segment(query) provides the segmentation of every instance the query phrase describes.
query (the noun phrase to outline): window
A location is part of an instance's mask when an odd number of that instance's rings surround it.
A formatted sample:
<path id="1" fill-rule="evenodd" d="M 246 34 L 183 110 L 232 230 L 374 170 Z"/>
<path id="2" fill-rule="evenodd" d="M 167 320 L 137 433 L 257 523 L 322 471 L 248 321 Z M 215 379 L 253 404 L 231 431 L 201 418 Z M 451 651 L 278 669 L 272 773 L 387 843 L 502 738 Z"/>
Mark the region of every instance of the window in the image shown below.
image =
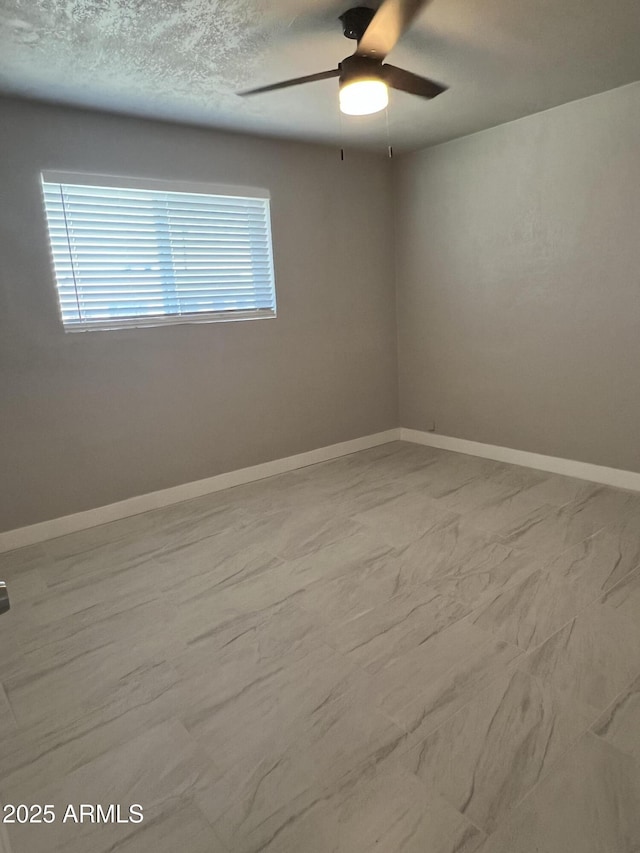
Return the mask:
<path id="1" fill-rule="evenodd" d="M 268 193 L 262 190 L 192 185 L 47 172 L 42 175 L 44 199 L 63 327 L 69 331 L 160 325 L 176 323 L 275 317 L 276 308 Z"/>

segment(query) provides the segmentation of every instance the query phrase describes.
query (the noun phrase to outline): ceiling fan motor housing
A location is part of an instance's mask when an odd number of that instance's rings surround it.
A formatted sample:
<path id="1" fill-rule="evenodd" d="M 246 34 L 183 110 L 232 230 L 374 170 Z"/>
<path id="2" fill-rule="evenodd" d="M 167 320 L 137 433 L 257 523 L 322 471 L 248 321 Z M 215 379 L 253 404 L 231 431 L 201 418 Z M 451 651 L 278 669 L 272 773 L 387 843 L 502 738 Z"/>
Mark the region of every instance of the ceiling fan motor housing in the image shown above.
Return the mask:
<path id="1" fill-rule="evenodd" d="M 339 64 L 340 72 L 340 84 L 342 85 L 359 80 L 380 80 L 382 77 L 381 71 L 382 65 L 382 61 L 373 57 L 361 56 L 355 54 L 346 58 Z"/>
<path id="2" fill-rule="evenodd" d="M 376 10 L 368 7 L 359 6 L 348 10 L 339 18 L 343 25 L 343 30 L 345 37 L 360 41 L 375 14 Z"/>

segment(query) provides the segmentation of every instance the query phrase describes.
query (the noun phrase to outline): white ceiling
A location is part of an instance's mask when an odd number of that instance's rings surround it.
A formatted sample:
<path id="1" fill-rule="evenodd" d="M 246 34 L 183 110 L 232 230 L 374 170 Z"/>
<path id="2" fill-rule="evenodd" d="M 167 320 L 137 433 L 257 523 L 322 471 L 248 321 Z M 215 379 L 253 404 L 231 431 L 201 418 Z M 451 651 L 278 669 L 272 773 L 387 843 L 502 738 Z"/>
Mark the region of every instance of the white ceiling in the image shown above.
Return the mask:
<path id="1" fill-rule="evenodd" d="M 375 2 L 322 0 L 0 0 L 0 90 L 8 93 L 140 115 L 269 134 L 382 148 L 387 144 L 387 115 L 339 119 L 336 79 L 245 99 L 234 94 L 237 90 L 332 68 L 356 46 L 343 37 L 337 16 L 352 5 L 379 5 Z M 410 149 L 450 139 L 640 79 L 640 3 L 634 0 L 433 0 L 389 57 L 391 62 L 450 85 L 450 90 L 432 102 L 393 92 L 388 114 L 391 140 L 396 149 Z"/>

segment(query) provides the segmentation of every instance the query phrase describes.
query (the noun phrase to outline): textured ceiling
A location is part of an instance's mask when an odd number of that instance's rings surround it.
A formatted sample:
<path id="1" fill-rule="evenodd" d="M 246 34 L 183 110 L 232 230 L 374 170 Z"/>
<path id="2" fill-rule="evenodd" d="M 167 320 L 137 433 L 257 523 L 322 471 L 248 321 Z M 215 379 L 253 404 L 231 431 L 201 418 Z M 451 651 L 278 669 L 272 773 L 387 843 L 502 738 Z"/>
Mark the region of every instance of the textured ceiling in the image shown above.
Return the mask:
<path id="1" fill-rule="evenodd" d="M 383 148 L 387 139 L 387 115 L 339 119 L 335 79 L 242 100 L 233 93 L 239 89 L 329 69 L 354 49 L 355 43 L 344 39 L 337 17 L 353 3 L 316 0 L 0 0 L 0 90 L 8 93 L 140 115 L 257 132 Z M 391 140 L 397 149 L 411 149 L 453 138 L 640 79 L 640 3 L 634 0 L 433 0 L 389 57 L 392 62 L 450 85 L 450 90 L 432 102 L 393 92 L 388 113 Z"/>

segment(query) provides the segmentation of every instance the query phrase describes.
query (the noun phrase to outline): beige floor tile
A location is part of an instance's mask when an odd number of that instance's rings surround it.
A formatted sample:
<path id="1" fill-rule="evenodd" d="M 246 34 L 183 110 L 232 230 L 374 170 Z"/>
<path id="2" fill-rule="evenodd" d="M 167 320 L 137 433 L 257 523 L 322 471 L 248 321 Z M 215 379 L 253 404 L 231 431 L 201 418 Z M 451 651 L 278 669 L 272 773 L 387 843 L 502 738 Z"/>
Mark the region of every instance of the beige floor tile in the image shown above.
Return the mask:
<path id="1" fill-rule="evenodd" d="M 53 592 L 51 588 L 25 601 L 21 609 L 21 620 L 25 620 L 34 625 L 34 630 L 38 630 L 38 626 L 44 626 L 78 615 L 82 617 L 90 611 L 98 618 L 108 615 L 114 607 L 120 610 L 120 601 L 126 596 L 132 606 L 147 602 L 158 595 L 158 587 L 160 575 L 156 563 L 151 559 L 133 567 L 116 563 L 111 571 L 100 572 L 94 578 L 78 579 L 71 583 L 62 585 Z"/>
<path id="2" fill-rule="evenodd" d="M 495 531 L 507 544 L 529 550 L 539 556 L 555 556 L 568 548 L 581 542 L 598 532 L 605 525 L 581 514 L 578 502 L 572 502 L 559 508 L 551 505 L 546 505 L 517 517 Z"/>
<path id="3" fill-rule="evenodd" d="M 414 491 L 388 501 L 373 509 L 358 514 L 354 517 L 361 523 L 373 529 L 391 545 L 401 547 L 418 539 L 428 532 L 437 530 L 457 520 L 457 515 L 441 508 L 437 501 Z"/>
<path id="4" fill-rule="evenodd" d="M 315 476 L 311 475 L 312 468 L 304 468 L 233 488 L 227 491 L 229 503 L 236 509 L 240 509 L 252 515 L 264 512 L 298 509 L 302 507 L 316 506 L 325 502 L 325 497 Z"/>
<path id="5" fill-rule="evenodd" d="M 576 500 L 575 508 L 578 515 L 593 522 L 594 524 L 603 526 L 618 523 L 623 519 L 633 520 L 637 526 L 640 522 L 640 497 L 638 493 L 603 486 L 599 486 Z"/>
<path id="6" fill-rule="evenodd" d="M 189 853 L 232 853 L 223 844 L 197 807 L 190 802 L 171 811 L 167 810 L 156 819 L 144 822 L 116 846 L 109 849 L 109 853 L 175 853 L 180 850 Z"/>
<path id="7" fill-rule="evenodd" d="M 224 771 L 216 783 L 197 797 L 197 803 L 212 823 L 225 844 L 233 850 L 246 850 L 250 840 L 257 850 L 315 802 L 322 792 L 358 779 L 365 772 L 394 765 L 395 757 L 404 747 L 407 735 L 374 708 L 360 688 L 325 692 L 325 698 L 312 706 L 298 707 L 296 714 L 289 707 L 286 721 L 267 719 L 258 736 L 252 735 L 252 749 L 245 743 L 234 750 L 233 761 L 230 754 L 221 755 L 221 739 L 211 728 L 193 727 L 193 734 L 209 753 L 215 752 L 217 763 L 223 761 Z M 236 714 L 243 719 L 242 710 L 236 707 Z"/>
<path id="8" fill-rule="evenodd" d="M 452 486 L 441 482 L 438 487 L 428 490 L 432 497 L 436 498 L 439 505 L 443 508 L 456 513 L 465 515 L 473 512 L 487 505 L 501 504 L 515 500 L 516 496 L 525 494 L 529 491 L 527 487 L 510 483 L 498 477 L 479 476 L 460 484 Z M 528 509 L 532 505 L 525 503 L 524 508 Z M 539 500 L 533 504 L 538 505 L 544 502 Z"/>
<path id="9" fill-rule="evenodd" d="M 640 529 L 635 537 L 630 531 L 614 527 L 606 528 L 567 552 L 549 564 L 549 569 L 554 572 L 576 580 L 605 592 L 627 577 L 629 573 L 640 566 Z"/>
<path id="10" fill-rule="evenodd" d="M 15 736 L 17 728 L 17 723 L 2 684 L 0 684 L 0 743 L 7 740 L 10 737 Z"/>
<path id="11" fill-rule="evenodd" d="M 475 607 L 488 594 L 496 591 L 531 572 L 538 566 L 530 553 L 507 547 L 497 537 L 489 535 L 465 524 L 463 517 L 426 533 L 417 540 L 395 551 L 394 570 L 398 574 L 400 583 L 415 586 L 424 584 L 437 585 L 440 592 L 448 591 Z"/>
<path id="12" fill-rule="evenodd" d="M 358 458 L 354 455 L 308 468 L 309 478 L 325 500 L 341 513 L 351 515 L 365 511 L 406 492 L 405 474 L 421 468 L 435 460 L 433 456 L 425 458 L 423 454 L 416 456 L 396 451 L 385 456 L 369 457 L 365 460 Z"/>
<path id="13" fill-rule="evenodd" d="M 227 582 L 220 585 L 206 573 L 190 581 L 175 584 L 171 594 L 175 601 L 172 619 L 174 636 L 190 643 L 217 630 L 221 626 L 244 616 L 255 615 L 289 600 L 297 603 L 313 585 L 320 582 L 325 583 L 336 577 L 362 571 L 381 560 L 392 549 L 357 533 L 356 535 L 324 547 L 313 554 L 292 560 L 257 555 L 247 562 L 240 552 L 227 566 L 226 572 L 232 572 L 231 565 L 240 572 L 235 583 Z"/>
<path id="14" fill-rule="evenodd" d="M 347 538 L 323 547 L 311 554 L 285 561 L 287 567 L 277 574 L 289 578 L 286 582 L 286 590 L 297 591 L 305 589 L 318 581 L 327 581 L 334 578 L 355 573 L 370 565 L 376 565 L 395 553 L 394 548 L 378 536 L 376 532 L 364 529 Z"/>
<path id="15" fill-rule="evenodd" d="M 315 507 L 303 507 L 294 511 L 287 509 L 279 511 L 249 515 L 245 525 L 238 531 L 238 541 L 259 545 L 262 549 L 286 560 L 291 560 L 314 553 L 324 547 L 344 540 L 360 532 L 363 528 L 356 521 L 341 514 L 334 507 L 322 505 Z"/>
<path id="16" fill-rule="evenodd" d="M 488 655 L 497 653 L 504 648 L 504 643 L 473 625 L 466 618 L 455 622 L 447 628 L 432 635 L 425 641 L 398 657 L 393 658 L 380 668 L 376 667 L 377 659 L 372 660 L 372 679 L 377 702 L 384 711 L 393 717 L 410 703 L 421 699 L 426 689 L 442 677 L 462 666 L 465 660 L 481 650 Z M 351 653 L 346 655 L 347 659 L 361 663 L 368 658 L 359 658 L 363 653 L 356 649 Z"/>
<path id="17" fill-rule="evenodd" d="M 117 682 L 95 688 L 84 698 L 80 684 L 74 686 L 73 694 L 80 697 L 77 702 L 58 699 L 49 712 L 46 698 L 34 691 L 19 695 L 16 706 L 18 730 L 11 733 L 0 742 L 0 780 L 23 785 L 26 792 L 39 784 L 48 783 L 105 753 L 176 713 L 183 708 L 189 697 L 184 694 L 176 670 L 167 663 L 162 662 L 155 665 L 150 664 L 127 673 Z"/>
<path id="18" fill-rule="evenodd" d="M 507 491 L 503 496 L 498 495 L 490 501 L 480 504 L 465 515 L 465 523 L 491 533 L 495 533 L 529 515 L 534 515 L 540 511 L 545 511 L 552 507 L 558 508 L 593 490 L 593 486 L 582 481 L 557 482 L 561 478 L 553 479 L 553 475 L 548 475 L 533 484 L 529 483 L 524 487 Z"/>
<path id="19" fill-rule="evenodd" d="M 155 590 L 150 590 L 147 596 L 114 596 L 103 604 L 99 602 L 61 618 L 41 624 L 27 608 L 14 611 L 15 623 L 8 649 L 3 647 L 0 659 L 0 676 L 6 680 L 47 673 L 72 661 L 79 662 L 86 654 L 109 658 L 118 646 L 126 648 L 125 658 L 130 661 L 144 661 L 165 657 L 174 649 L 179 640 L 167 634 L 172 608 Z"/>
<path id="20" fill-rule="evenodd" d="M 592 731 L 598 736 L 619 750 L 631 756 L 640 764 L 640 675 L 619 694 L 611 705 L 594 724 Z"/>
<path id="21" fill-rule="evenodd" d="M 159 673 L 170 669 L 161 656 L 154 661 L 143 651 L 134 649 L 118 638 L 89 649 L 78 648 L 75 654 L 66 654 L 57 659 L 38 660 L 4 681 L 5 690 L 20 726 L 25 728 L 49 721 L 51 727 L 77 719 L 99 708 L 106 715 L 112 709 L 124 706 L 138 693 L 147 676 L 155 679 Z M 45 647 L 43 655 L 49 650 Z"/>
<path id="22" fill-rule="evenodd" d="M 219 590 L 252 577 L 263 569 L 272 569 L 283 561 L 258 545 L 244 543 L 236 530 L 232 530 L 174 549 L 167 548 L 154 562 L 154 569 L 159 589 L 163 592 L 182 599 L 196 593 L 215 589 Z"/>
<path id="23" fill-rule="evenodd" d="M 537 646 L 569 622 L 583 609 L 597 597 L 597 593 L 577 582 L 572 583 L 546 571 L 537 570 L 522 581 L 497 594 L 472 617 L 473 623 L 524 650 Z"/>
<path id="24" fill-rule="evenodd" d="M 521 660 L 520 667 L 549 685 L 603 711 L 640 671 L 640 622 L 627 614 L 618 612 L 613 608 L 596 601 L 572 621 Z"/>
<path id="25" fill-rule="evenodd" d="M 319 580 L 301 590 L 296 602 L 299 606 L 322 617 L 322 621 L 332 630 L 343 622 L 358 616 L 376 606 L 388 602 L 401 592 L 409 589 L 400 571 L 396 571 L 396 558 L 393 549 L 389 547 L 382 549 L 376 549 L 371 555 L 351 564 L 350 569 L 336 576 Z"/>
<path id="26" fill-rule="evenodd" d="M 402 756 L 402 763 L 440 793 L 463 814 L 487 832 L 492 832 L 517 804 L 552 767 L 554 763 L 587 728 L 594 718 L 593 710 L 565 700 L 537 681 L 517 671 L 497 680 L 451 718 Z"/>
<path id="27" fill-rule="evenodd" d="M 475 648 L 470 655 L 451 667 L 447 672 L 424 685 L 423 691 L 412 701 L 403 707 L 395 708 L 390 701 L 384 706 L 391 717 L 412 736 L 411 741 L 424 738 L 476 697 L 478 693 L 490 685 L 492 681 L 497 680 L 513 670 L 522 653 L 513 646 L 503 642 L 489 640 Z"/>
<path id="28" fill-rule="evenodd" d="M 581 543 L 568 549 L 522 580 L 501 591 L 472 617 L 475 624 L 500 636 L 526 650 L 539 645 L 574 618 L 583 609 L 637 565 L 636 547 L 626 551 L 621 541 L 603 531 Z"/>
<path id="29" fill-rule="evenodd" d="M 191 704 L 182 710 L 181 718 L 186 728 L 208 750 L 218 766 L 226 772 L 246 761 L 261 760 L 262 750 L 272 752 L 288 746 L 308 728 L 315 712 L 327 705 L 339 701 L 346 707 L 357 709 L 362 705 L 366 711 L 373 707 L 369 677 L 352 667 L 329 649 L 321 647 L 287 666 L 282 665 L 259 674 L 250 680 L 242 678 L 218 686 L 217 678 L 208 679 L 204 673 L 206 684 L 192 685 L 190 691 Z"/>
<path id="30" fill-rule="evenodd" d="M 0 791 L 5 802 L 24 802 L 49 803 L 54 805 L 58 819 L 50 825 L 10 826 L 9 834 L 14 853 L 77 853 L 84 853 L 89 849 L 94 853 L 108 853 L 141 826 L 162 818 L 179 806 L 189 804 L 197 792 L 205 787 L 215 771 L 211 762 L 204 758 L 181 724 L 168 721 L 86 764 L 46 788 L 25 790 L 2 781 Z M 130 804 L 142 804 L 144 816 L 143 824 L 106 824 L 63 822 L 60 818 L 70 803 L 75 807 L 82 803 L 107 805 L 120 803 L 123 814 L 128 815 Z"/>
<path id="31" fill-rule="evenodd" d="M 353 619 L 326 623 L 327 641 L 352 661 L 372 672 L 378 672 L 406 653 L 423 647 L 439 633 L 468 615 L 471 609 L 456 599 L 438 594 L 426 587 L 407 589 L 394 597 L 377 606 L 366 609 L 364 613 L 358 615 L 352 603 L 353 596 L 348 596 L 346 606 L 337 609 L 344 613 L 349 605 Z"/>
<path id="32" fill-rule="evenodd" d="M 219 494 L 210 497 L 215 500 L 215 506 L 206 509 L 189 502 L 173 510 L 175 514 L 181 513 L 178 518 L 167 518 L 171 509 L 163 510 L 164 523 L 160 523 L 153 512 L 54 540 L 45 546 L 49 555 L 55 558 L 53 564 L 47 572 L 47 586 L 70 585 L 87 586 L 106 574 L 119 576 L 137 566 L 143 565 L 167 552 L 176 552 L 194 543 L 215 539 L 222 533 L 239 528 L 247 516 L 239 509 L 222 503 Z"/>
<path id="33" fill-rule="evenodd" d="M 486 459 L 444 451 L 436 451 L 436 458 L 431 458 L 428 465 L 405 474 L 404 481 L 408 490 L 415 490 L 430 497 L 437 498 L 471 482 L 477 480 L 485 480 L 503 473 L 504 468 L 503 464 Z"/>
<path id="34" fill-rule="evenodd" d="M 0 572 L 0 578 L 7 583 L 10 597 L 10 604 L 12 609 L 20 608 L 21 609 L 30 601 L 46 593 L 46 586 L 45 582 L 46 570 L 38 568 L 28 569 L 25 568 L 15 573 L 9 573 L 4 575 Z"/>
<path id="35" fill-rule="evenodd" d="M 483 834 L 433 791 L 429 792 L 415 776 L 400 768 L 393 768 L 386 772 L 369 774 L 324 793 L 273 836 L 261 849 L 266 853 L 368 853 L 376 849 L 406 853 L 473 853 L 483 841 Z M 245 850 L 253 849 L 249 838 Z"/>
<path id="36" fill-rule="evenodd" d="M 28 572 L 48 568 L 51 562 L 47 555 L 44 545 L 40 544 L 0 553 L 0 578 L 6 581 L 11 581 Z"/>
<path id="37" fill-rule="evenodd" d="M 184 683 L 182 687 L 191 704 L 182 710 L 189 714 L 200 702 L 217 708 L 237 696 L 245 696 L 252 686 L 262 684 L 273 678 L 286 674 L 290 668 L 301 663 L 308 668 L 321 665 L 328 658 L 335 658 L 335 653 L 323 641 L 323 634 L 313 617 L 289 602 L 284 602 L 257 613 L 241 616 L 219 625 L 193 639 L 173 658 L 172 663 Z M 334 675 L 353 671 L 346 663 L 342 668 L 336 667 Z"/>
<path id="38" fill-rule="evenodd" d="M 510 819 L 485 841 L 481 853 L 587 853 L 633 853 L 640 849 L 640 765 L 589 733 L 558 761 L 554 771 L 542 781 L 514 812 Z"/>
<path id="39" fill-rule="evenodd" d="M 614 609 L 620 614 L 628 617 L 632 619 L 637 619 L 640 612 L 640 569 L 628 574 L 627 576 L 614 587 L 608 590 L 602 598 L 602 601 L 605 605 Z"/>
<path id="40" fill-rule="evenodd" d="M 537 471 L 532 473 L 540 475 L 540 480 L 530 485 L 528 497 L 532 497 L 544 504 L 549 504 L 560 507 L 575 500 L 587 497 L 599 488 L 597 485 L 584 480 Z M 514 471 L 514 466 L 506 466 L 509 472 Z"/>

